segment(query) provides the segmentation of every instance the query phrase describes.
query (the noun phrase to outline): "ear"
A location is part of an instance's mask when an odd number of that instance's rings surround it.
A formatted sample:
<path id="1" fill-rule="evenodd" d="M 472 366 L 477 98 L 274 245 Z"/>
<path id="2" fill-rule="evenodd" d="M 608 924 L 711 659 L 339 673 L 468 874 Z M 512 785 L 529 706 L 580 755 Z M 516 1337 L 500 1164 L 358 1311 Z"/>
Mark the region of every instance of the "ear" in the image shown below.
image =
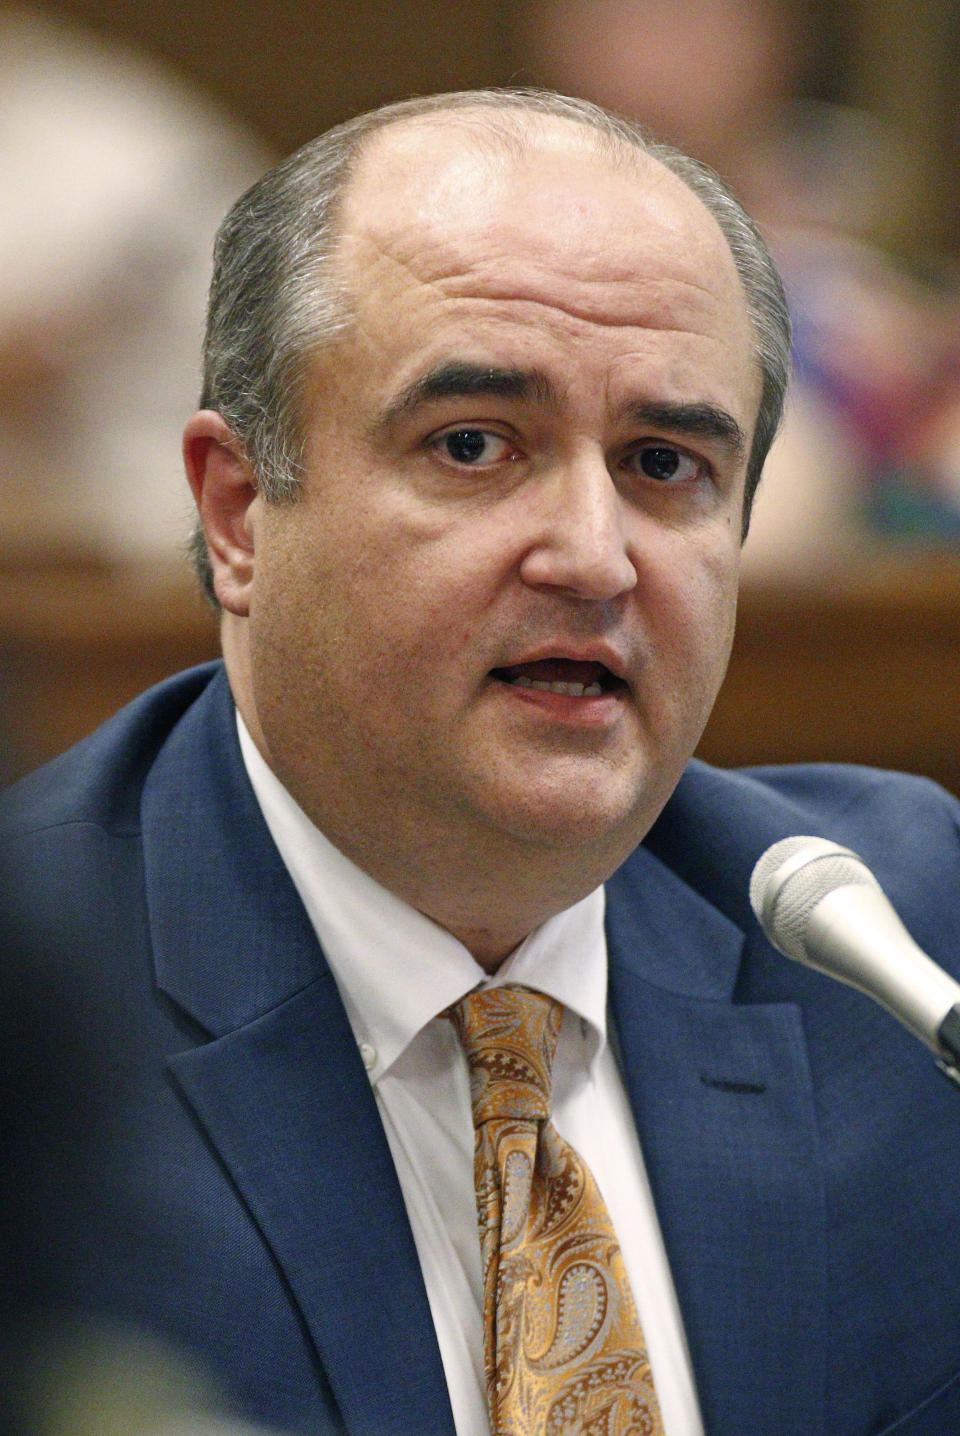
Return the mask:
<path id="1" fill-rule="evenodd" d="M 218 412 L 202 409 L 188 421 L 183 435 L 183 458 L 188 480 L 194 495 L 209 554 L 217 597 L 223 609 L 240 617 L 248 617 L 254 572 L 254 541 L 255 519 L 261 505 L 252 469 L 239 441 Z"/>

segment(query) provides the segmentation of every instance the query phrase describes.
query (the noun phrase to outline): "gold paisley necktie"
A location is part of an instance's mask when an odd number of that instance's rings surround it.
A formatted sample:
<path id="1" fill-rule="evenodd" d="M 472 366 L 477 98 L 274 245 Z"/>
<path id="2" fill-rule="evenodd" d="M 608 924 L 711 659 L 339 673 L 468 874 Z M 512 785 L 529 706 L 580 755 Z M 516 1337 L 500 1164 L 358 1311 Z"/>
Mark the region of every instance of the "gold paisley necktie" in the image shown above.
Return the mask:
<path id="1" fill-rule="evenodd" d="M 475 1130 L 475 1178 L 483 1269 L 485 1367 L 492 1436 L 664 1436 L 644 1340 L 611 1219 L 590 1170 L 549 1121 L 552 1065 L 563 1009 L 557 1001 L 522 987 L 476 989 L 448 1011 L 468 1059 Z"/>

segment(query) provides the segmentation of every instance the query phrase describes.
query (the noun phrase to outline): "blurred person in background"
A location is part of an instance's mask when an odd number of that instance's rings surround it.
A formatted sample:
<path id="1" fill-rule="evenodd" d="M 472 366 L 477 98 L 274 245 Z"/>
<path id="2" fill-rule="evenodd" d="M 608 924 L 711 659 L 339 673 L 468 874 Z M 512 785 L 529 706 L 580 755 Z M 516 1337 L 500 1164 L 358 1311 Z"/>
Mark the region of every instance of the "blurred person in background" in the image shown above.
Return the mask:
<path id="1" fill-rule="evenodd" d="M 238 123 L 156 62 L 40 11 L 0 5 L 0 185 L 6 200 L 0 210 L 0 518 L 7 557 L 57 553 L 100 560 L 156 563 L 180 556 L 190 521 L 176 482 L 179 430 L 197 395 L 199 345 L 213 234 L 223 209 L 270 163 L 271 156 Z"/>
<path id="2" fill-rule="evenodd" d="M 912 267 L 895 261 L 874 239 L 896 237 L 910 193 L 910 148 L 876 118 L 849 107 L 814 98 L 817 70 L 835 64 L 821 18 L 805 0 L 528 0 L 511 10 L 513 54 L 522 78 L 583 95 L 634 117 L 711 165 L 736 189 L 767 235 L 784 276 L 794 323 L 795 378 L 784 427 L 768 462 L 743 563 L 747 574 L 817 578 L 826 566 L 875 549 L 878 537 L 960 539 L 960 302 L 954 286 L 920 278 Z"/>

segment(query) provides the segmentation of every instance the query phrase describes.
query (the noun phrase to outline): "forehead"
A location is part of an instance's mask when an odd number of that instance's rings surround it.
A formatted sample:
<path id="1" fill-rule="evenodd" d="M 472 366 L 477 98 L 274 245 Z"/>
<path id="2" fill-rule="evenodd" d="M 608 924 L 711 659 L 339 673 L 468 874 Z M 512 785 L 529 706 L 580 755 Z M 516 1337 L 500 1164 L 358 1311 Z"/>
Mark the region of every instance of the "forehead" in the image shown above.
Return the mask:
<path id="1" fill-rule="evenodd" d="M 500 113 L 491 116 L 460 112 L 402 122 L 376 134 L 360 158 L 342 210 L 338 265 L 361 327 L 385 329 L 420 317 L 438 330 L 469 317 L 472 326 L 501 318 L 544 332 L 603 331 L 625 344 L 655 335 L 664 349 L 666 337 L 675 334 L 677 351 L 694 348 L 703 364 L 713 349 L 717 367 L 754 369 L 754 339 L 741 283 L 725 238 L 712 215 L 678 177 L 639 150 L 607 151 L 590 127 L 565 119 L 511 114 L 507 134 L 496 132 Z M 522 138 L 510 133 L 520 119 Z"/>

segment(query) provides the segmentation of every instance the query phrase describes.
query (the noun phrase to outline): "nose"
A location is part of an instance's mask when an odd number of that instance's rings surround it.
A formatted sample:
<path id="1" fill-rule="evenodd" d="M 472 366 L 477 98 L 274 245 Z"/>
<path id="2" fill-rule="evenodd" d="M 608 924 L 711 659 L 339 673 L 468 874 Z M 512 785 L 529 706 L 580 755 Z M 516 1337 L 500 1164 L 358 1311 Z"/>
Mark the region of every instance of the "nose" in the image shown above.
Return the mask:
<path id="1" fill-rule="evenodd" d="M 536 507 L 535 537 L 528 547 L 519 566 L 522 579 L 529 587 L 554 589 L 576 597 L 594 601 L 607 602 L 636 587 L 638 574 L 630 555 L 626 521 L 630 515 L 601 455 L 588 455 L 556 467 L 551 473 L 542 476 L 532 500 Z"/>

